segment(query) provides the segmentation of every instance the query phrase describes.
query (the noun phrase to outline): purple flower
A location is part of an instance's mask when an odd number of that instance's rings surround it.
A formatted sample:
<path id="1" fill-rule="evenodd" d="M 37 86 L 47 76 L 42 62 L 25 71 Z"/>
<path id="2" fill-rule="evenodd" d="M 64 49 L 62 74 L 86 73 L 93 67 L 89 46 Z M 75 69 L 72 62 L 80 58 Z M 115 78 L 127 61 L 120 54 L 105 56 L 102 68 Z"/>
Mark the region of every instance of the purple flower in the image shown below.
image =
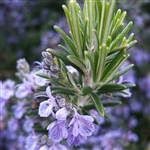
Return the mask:
<path id="1" fill-rule="evenodd" d="M 26 140 L 26 143 L 25 148 L 28 150 L 37 150 L 37 147 L 39 147 L 39 143 L 38 145 L 39 141 L 39 137 L 35 135 L 29 135 Z"/>
<path id="2" fill-rule="evenodd" d="M 66 67 L 71 74 L 75 77 L 77 78 L 79 76 L 78 72 L 74 67 L 70 66 L 66 66 Z"/>
<path id="3" fill-rule="evenodd" d="M 0 98 L 5 99 L 3 100 L 7 100 L 14 95 L 14 88 L 15 82 L 10 80 L 6 80 L 5 82 L 4 80 L 3 84 L 1 80 L 0 83 L 0 92 L 1 90 L 0 94 Z"/>
<path id="4" fill-rule="evenodd" d="M 18 128 L 18 120 L 14 118 L 11 118 L 8 122 L 8 124 L 7 122 L 9 132 L 15 132 Z"/>
<path id="5" fill-rule="evenodd" d="M 64 107 L 60 109 L 56 112 L 56 119 L 59 120 L 66 120 L 66 119 L 70 112 L 68 111 L 66 107 Z"/>
<path id="6" fill-rule="evenodd" d="M 47 82 L 47 80 L 46 79 L 36 75 L 37 74 L 45 74 L 45 73 L 43 69 L 41 69 L 39 70 L 33 73 L 35 74 L 33 75 L 35 84 L 39 86 L 44 86 Z"/>
<path id="7" fill-rule="evenodd" d="M 29 82 L 25 80 L 24 81 L 23 79 L 24 83 L 18 85 L 18 89 L 17 89 L 16 93 L 15 93 L 17 98 L 25 98 L 27 95 L 32 94 L 33 90 L 32 92 L 32 86 L 33 88 L 32 82 Z"/>
<path id="8" fill-rule="evenodd" d="M 53 122 L 47 127 L 47 130 L 49 130 L 48 134 L 50 139 L 56 142 L 60 142 L 64 137 L 65 140 L 68 136 L 68 132 L 66 126 L 66 120 L 60 121 L 62 120 L 58 120 Z"/>
<path id="9" fill-rule="evenodd" d="M 7 115 L 7 110 L 5 104 L 6 106 L 6 101 L 0 98 L 0 121 L 2 121 Z"/>
<path id="10" fill-rule="evenodd" d="M 30 71 L 30 67 L 28 63 L 25 58 L 20 58 L 22 59 L 17 60 L 17 66 L 16 67 L 19 72 L 19 73 L 23 74 L 31 72 Z"/>
<path id="11" fill-rule="evenodd" d="M 87 139 L 87 136 L 91 136 L 95 129 L 93 122 L 94 121 L 93 117 L 85 115 L 80 115 L 78 114 L 76 109 L 74 107 L 74 112 L 75 112 L 74 116 L 69 125 L 70 127 L 68 131 L 69 135 L 68 136 L 67 142 L 69 146 L 70 145 L 74 144 L 76 146 L 80 145 L 81 142 Z"/>
<path id="12" fill-rule="evenodd" d="M 127 135 L 128 141 L 130 141 L 137 142 L 138 140 L 138 136 L 131 131 L 128 131 Z"/>
<path id="13" fill-rule="evenodd" d="M 68 134 L 67 142 L 69 146 L 73 145 L 77 146 L 84 142 L 87 138 L 87 136 L 83 136 L 80 134 L 79 134 L 76 136 L 75 137 L 73 131 L 74 133 L 74 128 L 75 127 L 71 126 L 68 131 L 69 135 Z"/>
<path id="14" fill-rule="evenodd" d="M 28 132 L 26 133 L 31 133 L 34 122 L 34 120 L 33 119 L 28 117 L 29 116 L 25 116 L 25 121 L 24 119 L 23 127 L 24 131 Z"/>
<path id="15" fill-rule="evenodd" d="M 49 99 L 40 103 L 38 114 L 41 116 L 39 117 L 48 117 L 52 112 L 53 107 L 56 105 L 54 97 L 51 95 L 51 92 L 50 87 L 47 87 L 46 92 L 49 98 Z"/>
<path id="16" fill-rule="evenodd" d="M 15 118 L 20 119 L 23 115 L 25 112 L 25 104 L 27 103 L 20 101 L 18 101 L 16 105 L 12 106 L 12 110 L 13 108 Z"/>

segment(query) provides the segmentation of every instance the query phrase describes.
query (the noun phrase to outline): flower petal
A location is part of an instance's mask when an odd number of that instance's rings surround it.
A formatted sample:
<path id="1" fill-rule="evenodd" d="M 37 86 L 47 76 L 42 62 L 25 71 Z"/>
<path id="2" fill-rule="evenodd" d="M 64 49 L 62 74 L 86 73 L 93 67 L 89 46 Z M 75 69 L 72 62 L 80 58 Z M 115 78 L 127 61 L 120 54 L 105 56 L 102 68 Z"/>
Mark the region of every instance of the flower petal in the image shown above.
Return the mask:
<path id="1" fill-rule="evenodd" d="M 78 146 L 86 140 L 88 138 L 85 136 L 83 136 L 79 134 L 78 136 L 74 138 L 73 144 L 76 146 Z"/>
<path id="2" fill-rule="evenodd" d="M 71 146 L 74 140 L 74 136 L 72 134 L 72 126 L 71 126 L 68 131 L 69 134 L 67 140 L 68 145 Z"/>
<path id="3" fill-rule="evenodd" d="M 27 96 L 30 92 L 30 91 L 23 83 L 22 86 L 21 84 L 16 92 L 16 97 L 19 98 L 23 98 Z"/>
<path id="4" fill-rule="evenodd" d="M 44 101 L 40 103 L 38 114 L 41 116 L 39 117 L 47 117 L 51 114 L 53 106 L 51 102 L 48 101 Z"/>
<path id="5" fill-rule="evenodd" d="M 46 83 L 47 82 L 46 79 L 36 75 L 37 74 L 43 74 L 44 73 L 43 69 L 41 69 L 35 72 L 34 73 L 33 78 L 34 76 L 34 80 L 36 84 L 36 85 L 40 86 L 44 86 Z"/>
<path id="6" fill-rule="evenodd" d="M 67 107 L 64 107 L 60 109 L 56 112 L 56 119 L 61 120 L 66 120 L 66 119 L 69 114 L 69 111 L 65 108 Z"/>
<path id="7" fill-rule="evenodd" d="M 78 128 L 78 124 L 76 123 L 74 123 L 73 127 L 73 131 L 72 132 L 73 136 L 75 136 L 75 138 L 78 134 L 79 133 Z"/>
<path id="8" fill-rule="evenodd" d="M 75 121 L 75 118 L 73 117 L 69 124 L 70 127 Z"/>
<path id="9" fill-rule="evenodd" d="M 94 124 L 86 120 L 81 120 L 81 122 L 79 126 L 79 133 L 83 136 L 91 136 L 95 129 Z"/>
<path id="10" fill-rule="evenodd" d="M 47 128 L 47 130 L 51 130 L 54 126 L 56 122 L 52 122 Z"/>
<path id="11" fill-rule="evenodd" d="M 86 115 L 81 115 L 79 116 L 85 120 L 90 121 L 88 122 L 93 122 L 94 120 L 94 118 L 90 116 Z"/>
<path id="12" fill-rule="evenodd" d="M 46 88 L 46 92 L 48 96 L 51 100 L 54 100 L 54 98 L 51 94 L 51 90 L 49 86 Z"/>
<path id="13" fill-rule="evenodd" d="M 65 140 L 68 136 L 68 132 L 66 126 L 66 121 L 64 121 L 61 123 L 62 129 L 62 135 Z"/>
<path id="14" fill-rule="evenodd" d="M 62 140 L 62 136 L 61 127 L 60 127 L 58 122 L 56 121 L 55 120 L 55 125 L 50 129 L 49 130 L 48 134 L 49 132 L 49 138 L 56 142 L 60 142 Z"/>

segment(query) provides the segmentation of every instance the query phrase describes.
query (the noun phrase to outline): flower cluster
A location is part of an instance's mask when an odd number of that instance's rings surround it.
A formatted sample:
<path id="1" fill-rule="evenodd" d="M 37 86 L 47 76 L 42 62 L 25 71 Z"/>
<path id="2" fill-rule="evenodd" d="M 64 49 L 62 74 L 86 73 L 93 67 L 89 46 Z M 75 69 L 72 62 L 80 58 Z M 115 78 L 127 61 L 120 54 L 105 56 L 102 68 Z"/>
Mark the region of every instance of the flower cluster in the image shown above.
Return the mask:
<path id="1" fill-rule="evenodd" d="M 67 139 L 67 143 L 71 146 L 72 144 L 76 146 L 80 145 L 82 141 L 82 140 L 86 140 L 88 136 L 91 136 L 95 128 L 93 123 L 94 119 L 90 116 L 86 115 L 79 115 L 76 108 L 68 105 L 63 104 L 65 105 L 62 107 L 57 104 L 57 102 L 58 98 L 54 98 L 51 94 L 50 87 L 47 87 L 46 92 L 49 98 L 49 99 L 40 103 L 39 110 L 39 115 L 42 117 L 48 117 L 51 113 L 55 120 L 54 122 L 53 122 L 47 127 L 49 138 L 55 142 L 60 142 L 64 139 Z M 72 115 L 72 119 L 71 117 Z"/>

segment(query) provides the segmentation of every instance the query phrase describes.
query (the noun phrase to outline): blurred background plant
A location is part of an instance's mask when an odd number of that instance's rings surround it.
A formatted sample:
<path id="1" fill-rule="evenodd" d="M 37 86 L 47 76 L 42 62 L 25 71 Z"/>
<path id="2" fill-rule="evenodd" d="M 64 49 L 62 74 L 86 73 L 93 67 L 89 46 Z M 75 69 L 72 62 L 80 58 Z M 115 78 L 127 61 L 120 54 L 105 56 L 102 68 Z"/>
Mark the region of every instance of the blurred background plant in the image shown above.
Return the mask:
<path id="1" fill-rule="evenodd" d="M 59 25 L 59 19 L 64 16 L 63 15 L 63 11 L 61 7 L 64 2 L 65 1 L 57 1 L 53 0 L 47 1 L 37 1 L 31 0 L 27 1 L 11 0 L 4 0 L 0 2 L 1 11 L 0 9 L 0 19 L 1 33 L 0 37 L 1 45 L 1 57 L 0 55 L 2 62 L 1 69 L 3 73 L 2 72 L 1 77 L 2 79 L 6 79 L 7 77 L 11 77 L 13 76 L 15 71 L 16 61 L 19 58 L 25 57 L 30 64 L 35 60 L 40 60 L 41 58 L 41 54 L 40 56 L 41 51 L 45 50 L 45 48 L 50 46 L 54 47 L 59 40 L 59 37 L 55 37 L 55 33 L 52 28 L 56 21 Z"/>
<path id="2" fill-rule="evenodd" d="M 149 150 L 150 148 L 150 94 L 150 48 L 149 44 L 150 34 L 150 2 L 147 0 L 142 1 L 138 0 L 125 0 L 117 3 L 117 8 L 127 11 L 128 14 L 126 20 L 128 23 L 131 19 L 134 23 L 132 28 L 132 32 L 135 33 L 135 39 L 139 42 L 128 52 L 132 55 L 127 63 L 134 63 L 135 67 L 126 74 L 125 78 L 130 78 L 135 82 L 137 86 L 131 90 L 132 94 L 132 98 L 122 98 L 123 103 L 119 106 L 107 110 L 111 116 L 111 121 L 101 119 L 101 123 L 100 130 L 95 133 L 95 138 L 91 137 L 82 147 L 86 149 L 94 149 L 100 148 L 106 150 L 118 150 L 125 149 L 142 150 L 140 149 Z M 67 32 L 68 27 L 64 18 L 64 14 L 61 5 L 66 1 L 56 1 L 52 0 L 48 1 L 17 1 L 5 0 L 0 3 L 1 8 L 0 11 L 0 19 L 1 33 L 0 37 L 1 43 L 1 56 L 0 54 L 1 62 L 0 66 L 1 68 L 1 80 L 5 80 L 9 78 L 16 79 L 15 75 L 16 69 L 16 59 L 25 57 L 31 66 L 35 60 L 41 61 L 41 52 L 49 47 L 57 49 L 57 44 L 61 42 L 60 36 L 53 29 L 53 24 L 57 25 Z M 6 122 L 1 122 L 1 129 L 11 130 L 15 134 L 8 140 L 13 141 L 13 136 L 20 135 L 17 142 L 23 143 L 22 130 L 23 129 L 17 130 L 14 125 L 14 129 L 11 129 L 11 124 L 17 124 L 18 120 L 14 117 L 7 121 L 9 112 L 8 111 Z M 10 104 L 14 105 L 15 102 L 7 101 L 8 110 L 10 110 Z M 14 83 L 9 83 L 10 87 L 9 90 L 12 88 Z M 21 122 L 22 126 L 27 118 Z M 24 105 L 18 104 L 20 107 Z M 13 97 L 13 94 L 9 95 Z M 24 132 L 29 132 L 25 130 Z"/>

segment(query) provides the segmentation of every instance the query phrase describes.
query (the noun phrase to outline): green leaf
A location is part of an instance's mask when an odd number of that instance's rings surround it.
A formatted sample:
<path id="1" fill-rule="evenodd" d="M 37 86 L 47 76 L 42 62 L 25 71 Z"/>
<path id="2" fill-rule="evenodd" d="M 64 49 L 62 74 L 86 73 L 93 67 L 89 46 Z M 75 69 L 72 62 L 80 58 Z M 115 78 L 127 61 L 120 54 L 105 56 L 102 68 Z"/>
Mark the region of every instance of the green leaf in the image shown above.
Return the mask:
<path id="1" fill-rule="evenodd" d="M 128 43 L 126 36 L 125 38 L 124 36 L 120 45 L 123 45 Z"/>
<path id="2" fill-rule="evenodd" d="M 110 118 L 106 112 L 105 111 L 105 116 L 104 117 L 108 119 L 109 121 L 110 119 Z"/>
<path id="3" fill-rule="evenodd" d="M 47 79 L 47 81 L 49 81 L 51 83 L 56 83 L 60 85 L 64 85 L 63 84 L 59 79 L 48 77 L 50 76 L 43 74 L 38 74 L 40 73 L 36 74 L 36 75 L 41 77 Z"/>
<path id="4" fill-rule="evenodd" d="M 37 89 L 35 90 L 40 91 L 46 91 L 47 86 L 39 86 L 35 88 Z"/>
<path id="5" fill-rule="evenodd" d="M 33 127 L 31 128 L 33 128 L 35 132 L 47 134 L 47 130 L 42 127 L 39 123 L 34 123 Z"/>
<path id="6" fill-rule="evenodd" d="M 99 14 L 103 13 L 102 12 L 102 1 L 96 0 L 95 3 L 96 1 L 96 7 L 98 13 L 99 11 Z M 96 26 L 97 32 L 98 34 L 100 30 L 100 25 L 101 15 L 98 15 L 97 14 L 96 20 L 97 18 L 96 22 Z"/>
<path id="7" fill-rule="evenodd" d="M 122 104 L 122 102 L 120 101 L 113 101 L 111 102 L 102 102 L 104 108 L 105 107 L 111 107 L 116 106 Z M 82 108 L 85 110 L 90 110 L 95 109 L 95 108 L 94 104 L 90 104 L 86 105 Z"/>
<path id="8" fill-rule="evenodd" d="M 116 23 L 116 21 L 119 17 L 120 19 L 121 13 L 121 9 L 118 9 L 114 18 L 114 23 Z"/>
<path id="9" fill-rule="evenodd" d="M 129 48 L 129 44 L 126 44 L 122 45 L 109 52 L 108 56 L 109 55 L 113 53 L 115 53 L 121 50 L 125 50 Z"/>
<path id="10" fill-rule="evenodd" d="M 133 39 L 134 35 L 134 34 L 135 33 L 131 33 L 128 39 L 130 43 Z"/>
<path id="11" fill-rule="evenodd" d="M 102 7 L 101 16 L 100 25 L 98 33 L 99 37 L 99 41 L 103 42 L 102 41 L 102 38 L 104 25 L 105 19 L 104 21 L 105 17 L 105 14 L 106 10 L 105 12 L 106 6 L 106 0 L 103 0 L 102 3 Z M 101 42 L 100 44 L 102 44 Z"/>
<path id="12" fill-rule="evenodd" d="M 111 36 L 113 40 L 120 34 L 123 29 L 124 25 L 124 23 L 123 23 L 119 25 L 117 29 L 113 32 Z"/>
<path id="13" fill-rule="evenodd" d="M 77 55 L 81 58 L 83 58 L 82 47 L 82 42 L 81 29 L 78 15 L 79 11 L 77 4 L 74 0 L 73 0 L 71 1 L 70 2 L 70 14 L 71 20 L 72 32 L 73 40 L 75 41 L 77 50 L 79 55 Z"/>
<path id="14" fill-rule="evenodd" d="M 102 74 L 104 70 L 106 59 L 108 49 L 107 48 L 105 44 L 101 44 L 103 45 L 99 48 L 99 58 L 97 63 L 96 76 L 96 81 L 98 81 L 99 82 L 101 78 Z"/>
<path id="15" fill-rule="evenodd" d="M 38 110 L 36 109 L 30 109 L 27 113 L 27 115 L 32 116 L 34 116 L 38 114 Z"/>
<path id="16" fill-rule="evenodd" d="M 110 37 L 109 35 L 106 42 L 107 47 L 109 47 L 111 43 L 112 39 L 111 35 Z"/>
<path id="17" fill-rule="evenodd" d="M 133 45 L 137 43 L 137 41 L 135 39 L 133 42 L 132 40 L 129 44 L 129 46 L 127 50 L 129 50 Z"/>
<path id="18" fill-rule="evenodd" d="M 64 94 L 71 95 L 75 95 L 76 91 L 73 89 L 65 87 L 55 86 L 51 86 L 52 94 Z"/>
<path id="19" fill-rule="evenodd" d="M 98 50 L 99 48 L 99 41 L 98 37 L 97 32 L 94 28 L 93 30 L 93 40 L 94 46 L 94 50 Z"/>
<path id="20" fill-rule="evenodd" d="M 106 107 L 111 107 L 116 106 L 122 104 L 122 102 L 120 101 L 113 101 L 111 102 L 103 102 L 103 106 Z"/>
<path id="21" fill-rule="evenodd" d="M 67 59 L 69 58 L 65 57 L 67 56 L 63 54 L 62 53 L 52 49 L 48 48 L 46 51 L 50 53 L 58 58 L 60 58 L 66 65 L 70 65 L 74 67 L 76 69 L 81 73 L 83 74 L 83 70 L 79 68 L 83 67 L 82 66 L 78 67 L 75 63 L 73 63 Z M 71 56 L 73 55 L 69 55 L 68 57 Z M 76 58 L 78 57 L 72 56 Z M 78 65 L 80 65 L 79 63 Z M 72 61 L 73 61 L 73 60 L 72 59 Z M 85 69 L 84 70 L 85 72 Z"/>
<path id="22" fill-rule="evenodd" d="M 102 77 L 101 81 L 106 83 L 112 79 L 114 75 L 120 67 L 129 56 L 130 55 L 125 55 L 126 51 L 125 50 L 121 50 L 123 51 L 120 51 L 117 55 L 111 62 L 107 67 L 104 72 L 102 76 Z"/>
<path id="23" fill-rule="evenodd" d="M 83 96 L 87 95 L 92 92 L 92 88 L 89 86 L 85 86 L 87 87 L 83 87 L 80 92 L 81 92 L 82 97 Z"/>
<path id="24" fill-rule="evenodd" d="M 46 51 L 50 53 L 58 58 L 59 58 L 67 65 L 71 64 L 70 63 L 70 62 L 65 55 L 60 52 L 57 51 L 52 49 L 48 48 Z"/>
<path id="25" fill-rule="evenodd" d="M 67 20 L 71 33 L 73 33 L 73 27 L 72 26 L 70 13 L 65 5 L 62 6 L 62 7 L 65 13 Z"/>
<path id="26" fill-rule="evenodd" d="M 114 92 L 121 91 L 127 88 L 126 87 L 126 86 L 122 84 L 106 84 L 104 85 L 96 91 L 98 92 L 96 93 L 101 94 Z"/>
<path id="27" fill-rule="evenodd" d="M 108 33 L 112 19 L 112 18 L 114 14 L 114 10 L 116 5 L 116 1 L 114 0 L 110 0 L 108 4 L 106 4 L 105 17 L 104 21 L 105 21 L 103 28 L 103 43 L 106 43 L 106 38 L 107 40 Z"/>
<path id="28" fill-rule="evenodd" d="M 112 20 L 109 30 L 109 35 L 111 35 L 115 28 L 118 21 L 116 20 L 119 20 L 121 13 L 121 11 L 122 10 L 118 9 L 116 14 L 113 18 L 113 22 Z"/>
<path id="29" fill-rule="evenodd" d="M 70 72 L 67 72 L 67 76 L 68 80 L 73 87 L 77 89 L 79 88 L 77 86 L 75 80 Z"/>
<path id="30" fill-rule="evenodd" d="M 75 65 L 81 69 L 84 73 L 85 75 L 86 73 L 86 68 L 83 62 L 78 58 L 72 55 L 67 56 L 67 59 Z"/>
<path id="31" fill-rule="evenodd" d="M 86 10 L 85 14 L 87 19 L 88 18 L 89 19 L 87 27 L 88 33 L 88 37 L 89 41 L 88 39 L 89 43 L 88 44 L 89 48 L 91 48 L 93 44 L 93 31 L 95 20 L 95 0 L 87 0 L 89 1 L 85 1 Z"/>
<path id="32" fill-rule="evenodd" d="M 134 65 L 135 64 L 131 64 L 129 65 L 117 73 L 113 76 L 112 80 L 109 81 L 112 81 L 118 78 L 122 75 L 124 74 L 131 69 Z"/>
<path id="33" fill-rule="evenodd" d="M 113 50 L 121 41 L 126 34 L 128 33 L 131 28 L 133 23 L 131 22 L 128 23 L 128 24 L 124 29 L 116 38 L 112 43 L 110 47 L 110 50 L 109 51 Z"/>
<path id="34" fill-rule="evenodd" d="M 58 47 L 62 49 L 67 55 L 73 55 L 73 53 L 65 47 L 63 45 L 59 44 Z"/>
<path id="35" fill-rule="evenodd" d="M 86 46 L 88 38 L 87 34 L 87 30 L 88 18 L 85 22 L 83 34 L 83 49 L 82 47 L 83 50 L 81 51 L 85 51 L 86 50 Z"/>
<path id="36" fill-rule="evenodd" d="M 119 92 L 122 93 L 130 97 L 130 92 L 126 91 L 128 90 L 124 90 Z M 118 96 L 117 93 L 116 95 Z M 120 94 L 119 96 L 121 96 Z"/>
<path id="37" fill-rule="evenodd" d="M 88 110 L 95 109 L 95 105 L 93 104 L 89 104 L 84 106 L 83 105 L 83 109 Z"/>
<path id="38" fill-rule="evenodd" d="M 123 23 L 127 13 L 125 10 L 120 17 L 119 20 L 118 24 L 119 26 L 122 22 Z M 118 27 L 118 26 L 117 25 L 117 27 Z"/>
<path id="39" fill-rule="evenodd" d="M 126 15 L 126 12 L 123 12 L 122 15 L 121 15 L 121 11 L 119 12 L 120 13 L 119 16 L 117 16 L 117 18 L 116 17 L 114 23 L 112 27 L 113 27 L 111 31 L 111 35 L 123 22 Z M 121 15 L 121 16 L 120 15 Z"/>
<path id="40" fill-rule="evenodd" d="M 96 75 L 94 62 L 92 55 L 87 51 L 85 51 L 85 56 L 89 61 L 91 69 L 92 74 L 92 78 L 94 81 L 95 77 L 95 73 Z"/>
<path id="41" fill-rule="evenodd" d="M 47 79 L 51 79 L 50 78 L 48 75 L 40 73 L 37 73 L 36 75 L 43 78 Z"/>
<path id="42" fill-rule="evenodd" d="M 99 113 L 103 118 L 105 114 L 102 102 L 101 101 L 97 94 L 96 94 L 92 92 L 89 94 L 89 95 L 93 102 L 98 113 Z"/>
<path id="43" fill-rule="evenodd" d="M 125 88 L 129 88 L 137 86 L 134 84 L 124 84 L 123 85 L 127 87 Z"/>
<path id="44" fill-rule="evenodd" d="M 64 72 L 66 74 L 68 71 L 68 69 L 67 69 L 65 64 L 62 60 L 58 59 L 57 61 L 59 65 L 60 71 L 57 73 L 62 72 Z"/>
<path id="45" fill-rule="evenodd" d="M 75 56 L 77 56 L 76 49 L 76 48 L 73 42 L 66 34 L 67 33 L 63 33 L 65 32 L 60 28 L 58 26 L 54 26 L 54 28 L 62 37 L 69 49 Z"/>
<path id="46" fill-rule="evenodd" d="M 96 67 L 98 63 L 99 55 L 99 50 L 96 50 L 94 53 L 94 59 L 93 57 L 94 61 L 95 70 L 96 72 Z M 95 78 L 96 78 L 96 77 L 95 76 Z"/>

